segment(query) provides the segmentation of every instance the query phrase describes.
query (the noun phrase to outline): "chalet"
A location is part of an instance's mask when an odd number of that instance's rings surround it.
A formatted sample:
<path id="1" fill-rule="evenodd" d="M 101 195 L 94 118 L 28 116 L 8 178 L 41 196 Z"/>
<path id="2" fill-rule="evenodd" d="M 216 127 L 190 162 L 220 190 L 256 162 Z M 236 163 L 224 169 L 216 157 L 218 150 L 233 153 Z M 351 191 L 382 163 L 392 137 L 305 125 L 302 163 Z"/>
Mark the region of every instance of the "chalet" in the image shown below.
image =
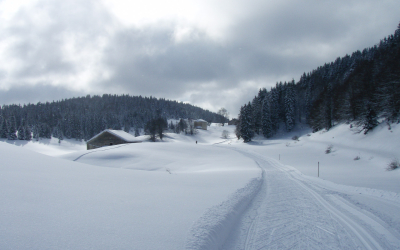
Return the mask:
<path id="1" fill-rule="evenodd" d="M 208 123 L 206 123 L 208 122 L 202 119 L 197 119 L 199 120 L 194 120 L 193 123 L 194 128 L 199 129 L 207 130 Z"/>
<path id="2" fill-rule="evenodd" d="M 120 130 L 118 130 L 106 129 L 95 136 L 88 141 L 87 142 L 87 150 L 93 149 L 101 147 L 114 145 L 130 143 L 137 143 L 142 142 L 132 135 L 124 131 Z"/>
<path id="3" fill-rule="evenodd" d="M 238 120 L 235 118 L 231 119 L 233 120 L 228 121 L 228 125 L 237 125 L 238 124 Z"/>

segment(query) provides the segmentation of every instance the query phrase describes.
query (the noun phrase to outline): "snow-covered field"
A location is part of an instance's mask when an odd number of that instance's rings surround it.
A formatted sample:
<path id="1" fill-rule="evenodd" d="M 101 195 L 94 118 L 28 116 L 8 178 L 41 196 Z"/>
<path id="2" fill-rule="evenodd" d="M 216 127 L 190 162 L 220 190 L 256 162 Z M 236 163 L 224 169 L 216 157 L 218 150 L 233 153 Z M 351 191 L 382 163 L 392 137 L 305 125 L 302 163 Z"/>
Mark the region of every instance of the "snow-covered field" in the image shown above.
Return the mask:
<path id="1" fill-rule="evenodd" d="M 85 143 L 67 139 L 59 143 L 56 139 L 25 142 L 0 141 L 1 166 L 0 170 L 0 249 L 290 249 L 400 249 L 400 170 L 386 171 L 387 164 L 395 158 L 400 158 L 400 125 L 392 125 L 391 131 L 384 124 L 367 135 L 356 134 L 346 125 L 339 125 L 326 132 L 309 133 L 301 128 L 292 133 L 266 140 L 261 137 L 246 145 L 234 137 L 234 126 L 219 126 L 214 124 L 206 131 L 200 131 L 194 136 L 168 134 L 162 142 L 111 146 L 87 151 Z M 230 131 L 230 139 L 221 138 L 222 130 Z M 324 153 L 329 146 L 333 146 L 329 154 Z M 295 134 L 299 140 L 291 140 Z M 318 161 L 320 166 L 318 178 Z"/>

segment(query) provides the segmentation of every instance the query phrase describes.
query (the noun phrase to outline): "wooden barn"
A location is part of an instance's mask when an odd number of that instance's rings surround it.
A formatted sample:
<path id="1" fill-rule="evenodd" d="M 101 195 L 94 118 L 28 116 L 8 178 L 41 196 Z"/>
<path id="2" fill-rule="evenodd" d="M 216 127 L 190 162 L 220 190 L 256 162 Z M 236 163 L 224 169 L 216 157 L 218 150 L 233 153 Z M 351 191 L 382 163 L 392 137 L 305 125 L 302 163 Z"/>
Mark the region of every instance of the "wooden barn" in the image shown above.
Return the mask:
<path id="1" fill-rule="evenodd" d="M 237 125 L 238 124 L 238 120 L 235 118 L 231 119 L 233 120 L 228 121 L 228 125 Z"/>
<path id="2" fill-rule="evenodd" d="M 87 142 L 87 150 L 93 149 L 106 146 L 116 145 L 130 143 L 137 143 L 142 142 L 132 135 L 124 131 L 120 130 L 116 130 L 106 129 L 95 136 L 88 141 Z"/>
<path id="3" fill-rule="evenodd" d="M 208 123 L 206 123 L 208 122 L 202 119 L 197 119 L 199 120 L 195 120 L 194 119 L 193 124 L 196 129 L 200 129 L 207 130 Z"/>

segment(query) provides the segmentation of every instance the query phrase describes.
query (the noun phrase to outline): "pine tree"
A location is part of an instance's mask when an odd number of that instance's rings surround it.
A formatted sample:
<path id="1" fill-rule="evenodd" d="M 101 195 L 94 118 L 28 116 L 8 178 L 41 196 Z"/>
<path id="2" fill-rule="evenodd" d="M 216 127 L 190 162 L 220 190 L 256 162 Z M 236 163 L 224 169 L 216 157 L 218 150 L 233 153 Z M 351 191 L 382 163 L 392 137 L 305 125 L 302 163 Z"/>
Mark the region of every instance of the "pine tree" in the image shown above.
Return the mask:
<path id="1" fill-rule="evenodd" d="M 37 141 L 39 141 L 40 137 L 40 126 L 39 124 L 35 124 L 33 128 L 33 138 Z"/>
<path id="2" fill-rule="evenodd" d="M 262 131 L 263 135 L 267 138 L 270 138 L 273 134 L 272 124 L 270 107 L 269 100 L 269 99 L 267 96 L 265 99 L 264 97 L 262 108 Z"/>
<path id="3" fill-rule="evenodd" d="M 285 121 L 286 129 L 287 131 L 291 131 L 293 128 L 295 124 L 295 101 L 294 84 L 294 80 L 293 83 L 291 83 L 287 84 L 285 94 L 285 100 L 284 98 L 285 104 Z"/>
<path id="4" fill-rule="evenodd" d="M 305 113 L 306 123 L 310 124 L 309 123 L 309 119 L 310 113 L 312 106 L 312 92 L 313 86 L 312 81 L 307 81 L 306 89 L 305 102 Z"/>
<path id="5" fill-rule="evenodd" d="M 370 102 L 368 100 L 363 113 L 360 120 L 357 121 L 356 125 L 360 128 L 359 131 L 360 132 L 364 131 L 364 134 L 366 134 L 370 131 L 372 130 L 379 124 L 377 119 L 377 115 L 373 107 L 374 105 Z"/>
<path id="6" fill-rule="evenodd" d="M 139 128 L 137 127 L 136 126 L 134 130 L 135 132 L 135 137 L 141 136 L 140 135 Z"/>
<path id="7" fill-rule="evenodd" d="M 241 137 L 243 138 L 244 142 L 250 142 L 254 134 L 254 132 L 252 129 L 252 108 L 250 102 L 248 104 L 244 106 L 244 112 L 241 118 Z"/>
<path id="8" fill-rule="evenodd" d="M 1 125 L 0 128 L 0 138 L 7 138 L 8 132 L 7 127 L 7 123 L 6 119 L 2 116 L 0 116 Z"/>
<path id="9" fill-rule="evenodd" d="M 332 83 L 330 82 L 327 87 L 325 103 L 325 127 L 328 131 L 333 125 L 333 98 L 332 87 Z"/>
<path id="10" fill-rule="evenodd" d="M 30 128 L 29 125 L 26 124 L 24 127 L 23 134 L 24 132 L 24 139 L 27 140 L 31 140 L 32 138 L 32 133 Z"/>
<path id="11" fill-rule="evenodd" d="M 238 115 L 238 119 L 235 130 L 235 134 L 238 139 L 240 139 L 242 137 L 241 133 L 241 129 L 242 117 L 244 113 L 244 108 L 245 107 L 241 106 L 240 111 Z"/>
<path id="12" fill-rule="evenodd" d="M 16 140 L 17 138 L 16 131 L 17 133 L 16 124 L 15 116 L 12 116 L 9 121 L 8 124 L 8 132 L 7 136 L 8 140 Z"/>
<path id="13" fill-rule="evenodd" d="M 64 138 L 62 131 L 59 129 L 57 138 L 58 138 L 59 141 L 57 142 L 61 143 L 61 142 Z"/>
<path id="14" fill-rule="evenodd" d="M 270 106 L 271 116 L 272 128 L 273 132 L 274 132 L 278 131 L 279 127 L 280 120 L 279 119 L 279 93 L 277 89 L 276 88 L 272 88 L 270 92 Z"/>
<path id="15" fill-rule="evenodd" d="M 17 136 L 18 140 L 25 140 L 24 126 L 21 124 L 18 129 Z"/>

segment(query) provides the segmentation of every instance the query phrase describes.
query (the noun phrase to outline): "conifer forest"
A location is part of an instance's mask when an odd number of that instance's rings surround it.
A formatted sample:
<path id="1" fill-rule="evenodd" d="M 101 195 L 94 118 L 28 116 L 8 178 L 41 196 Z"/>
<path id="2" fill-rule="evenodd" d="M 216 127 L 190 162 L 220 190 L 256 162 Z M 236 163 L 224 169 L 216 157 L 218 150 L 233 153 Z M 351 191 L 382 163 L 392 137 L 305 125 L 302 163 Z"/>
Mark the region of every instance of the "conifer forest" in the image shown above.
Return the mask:
<path id="1" fill-rule="evenodd" d="M 297 123 L 312 127 L 313 132 L 324 129 L 328 130 L 337 123 L 349 123 L 357 131 L 366 134 L 383 121 L 389 124 L 400 122 L 400 23 L 393 35 L 387 36 L 374 46 L 337 59 L 301 76 L 299 81 L 279 82 L 269 90 L 262 88 L 254 99 L 241 107 L 238 117 L 238 124 L 236 128 L 236 136 L 248 143 L 255 134 L 262 134 L 268 139 L 279 131 L 291 131 Z"/>
<path id="2" fill-rule="evenodd" d="M 61 140 L 65 138 L 73 138 L 79 140 L 88 140 L 98 133 L 108 128 L 127 131 L 134 130 L 136 135 L 138 130 L 144 128 L 149 121 L 156 118 L 169 119 L 203 119 L 209 122 L 219 122 L 227 120 L 222 116 L 217 114 L 186 103 L 149 97 L 122 95 L 121 96 L 105 94 L 101 96 L 90 96 L 67 99 L 59 101 L 24 105 L 3 105 L 0 110 L 0 138 L 6 138 L 9 140 L 27 140 L 56 137 Z"/>

